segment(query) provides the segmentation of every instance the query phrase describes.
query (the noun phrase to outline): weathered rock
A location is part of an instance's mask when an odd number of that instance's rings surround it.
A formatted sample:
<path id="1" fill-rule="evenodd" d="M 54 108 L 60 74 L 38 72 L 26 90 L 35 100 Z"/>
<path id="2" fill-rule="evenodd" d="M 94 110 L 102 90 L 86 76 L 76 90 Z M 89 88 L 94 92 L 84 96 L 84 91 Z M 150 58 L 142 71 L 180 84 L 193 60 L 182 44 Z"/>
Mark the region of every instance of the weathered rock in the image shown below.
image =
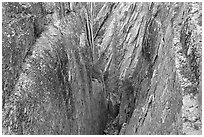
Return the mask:
<path id="1" fill-rule="evenodd" d="M 8 18 L 15 18 L 16 26 L 7 29 L 7 23 L 3 24 L 3 69 L 3 99 L 6 100 L 3 107 L 3 128 L 6 134 L 120 134 L 201 134 L 202 116 L 201 110 L 202 106 L 201 89 L 201 25 L 201 18 L 202 14 L 201 3 L 33 3 L 23 3 L 25 4 L 12 3 L 19 5 L 19 9 L 14 6 L 11 14 L 3 16 L 3 22 L 7 22 Z M 20 21 L 27 21 L 27 25 L 21 29 L 24 31 L 29 30 L 28 36 L 20 32 L 11 39 L 6 34 L 14 29 L 17 32 Z M 23 35 L 22 46 L 18 46 L 18 38 L 15 37 Z M 12 48 L 12 54 L 7 56 L 7 52 L 10 47 Z M 25 11 L 26 15 L 16 20 Z M 7 44 L 9 40 L 14 44 Z M 33 43 L 37 37 L 36 44 Z M 32 52 L 27 56 L 28 51 Z M 33 20 L 31 15 L 35 15 Z M 16 54 L 18 49 L 20 54 Z"/>
<path id="2" fill-rule="evenodd" d="M 187 15 L 192 16 L 188 18 L 200 17 L 200 12 L 199 3 L 194 8 L 192 3 L 117 3 L 112 10 L 101 29 L 99 32 L 100 36 L 97 36 L 98 41 L 102 41 L 100 53 L 104 53 L 106 57 L 112 57 L 109 71 L 109 75 L 107 85 L 108 92 L 113 92 L 121 96 L 121 101 L 119 117 L 120 117 L 119 124 L 128 123 L 125 134 L 181 134 L 185 133 L 182 120 L 182 107 L 184 98 L 175 61 L 177 55 L 175 41 L 180 32 L 175 29 L 178 24 L 184 24 Z M 192 7 L 197 14 L 194 15 L 188 12 L 188 7 Z M 124 86 L 118 86 L 121 80 L 124 83 L 128 80 L 131 84 L 121 84 Z M 125 85 L 130 88 L 132 88 L 131 93 L 129 88 L 125 89 Z M 187 43 L 188 36 L 183 41 Z M 194 33 L 192 38 L 199 34 Z M 186 11 L 186 15 L 181 15 Z M 195 75 L 191 71 L 189 74 Z M 185 53 L 186 48 L 182 49 Z M 194 61 L 189 64 L 190 67 Z M 103 15 L 108 11 L 104 11 Z M 196 47 L 199 49 L 199 45 Z M 201 74 L 195 74 L 198 76 Z M 191 90 L 191 92 L 197 93 Z M 186 26 L 188 31 L 188 26 Z"/>
<path id="3" fill-rule="evenodd" d="M 180 14 L 177 21 L 180 25 L 175 25 L 174 33 L 176 34 L 176 40 L 174 41 L 176 45 L 176 64 L 178 76 L 182 90 L 183 99 L 182 114 L 183 126 L 182 124 L 184 134 L 202 134 L 202 105 L 201 101 L 202 99 L 201 78 L 201 44 L 202 40 L 201 35 L 201 25 L 202 27 L 201 20 L 202 12 L 201 3 L 184 3 L 183 14 Z"/>
<path id="4" fill-rule="evenodd" d="M 2 38 L 3 36 L 2 43 L 3 46 L 2 51 L 3 55 L 2 64 L 3 77 L 2 81 L 3 95 L 3 101 L 2 105 L 4 106 L 5 102 L 9 97 L 19 77 L 23 60 L 24 62 L 26 57 L 30 55 L 30 51 L 32 50 L 32 46 L 37 38 L 45 28 L 44 25 L 48 23 L 47 22 L 45 18 L 45 12 L 41 9 L 43 8 L 42 3 L 28 3 L 24 4 L 15 2 L 17 3 L 3 3 L 2 16 L 3 14 L 2 21 L 3 19 L 2 26 Z"/>
<path id="5" fill-rule="evenodd" d="M 21 64 L 16 63 L 23 68 L 19 73 L 19 78 L 12 93 L 5 103 L 3 114 L 3 133 L 6 134 L 102 134 L 105 127 L 107 116 L 106 105 L 106 101 L 102 83 L 97 81 L 93 82 L 91 78 L 89 64 L 85 55 L 87 51 L 86 47 L 82 48 L 80 42 L 79 35 L 81 35 L 83 29 L 80 25 L 79 18 L 73 14 L 68 18 L 58 24 L 55 21 L 61 20 L 53 14 L 53 25 L 48 26 L 46 31 L 43 32 L 40 37 L 33 46 L 30 55 Z M 22 61 L 22 58 L 17 60 Z"/>

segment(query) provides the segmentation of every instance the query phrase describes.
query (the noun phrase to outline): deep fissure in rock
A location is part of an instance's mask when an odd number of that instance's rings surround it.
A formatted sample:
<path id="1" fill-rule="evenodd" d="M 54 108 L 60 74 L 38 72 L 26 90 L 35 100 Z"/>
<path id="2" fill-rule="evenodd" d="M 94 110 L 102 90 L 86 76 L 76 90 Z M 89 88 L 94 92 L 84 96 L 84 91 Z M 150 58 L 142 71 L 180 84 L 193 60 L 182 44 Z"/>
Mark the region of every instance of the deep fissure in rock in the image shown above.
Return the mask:
<path id="1" fill-rule="evenodd" d="M 109 134 L 113 135 L 136 134 L 201 134 L 202 119 L 201 106 L 201 52 L 201 20 L 202 12 L 201 3 L 102 3 L 70 3 L 52 2 L 38 3 L 3 3 L 2 18 L 2 58 L 2 124 L 3 134 Z M 194 110 L 189 114 L 190 104 Z"/>

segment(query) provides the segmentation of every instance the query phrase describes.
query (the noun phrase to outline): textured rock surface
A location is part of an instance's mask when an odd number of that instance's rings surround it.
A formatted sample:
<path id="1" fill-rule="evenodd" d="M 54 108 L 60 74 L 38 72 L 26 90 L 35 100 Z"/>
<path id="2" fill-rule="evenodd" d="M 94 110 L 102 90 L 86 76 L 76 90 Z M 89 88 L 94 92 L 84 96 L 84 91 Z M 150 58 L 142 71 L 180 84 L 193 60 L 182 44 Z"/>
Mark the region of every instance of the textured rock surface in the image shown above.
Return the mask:
<path id="1" fill-rule="evenodd" d="M 122 134 L 202 134 L 202 103 L 201 72 L 202 12 L 201 3 L 133 3 L 128 3 L 3 3 L 3 10 L 3 99 L 3 134 Z"/>
<path id="2" fill-rule="evenodd" d="M 84 56 L 86 48 L 80 47 L 80 36 L 82 31 L 80 27 L 80 23 L 77 16 L 72 15 L 67 21 L 63 20 L 58 23 L 59 18 L 54 14 L 50 17 L 51 23 L 36 41 L 32 48 L 30 55 L 24 59 L 24 63 L 22 58 L 16 60 L 23 63 L 17 63 L 17 65 L 21 66 L 21 70 L 16 70 L 19 75 L 19 77 L 14 87 L 13 91 L 5 103 L 3 115 L 3 122 L 4 134 L 102 134 L 104 128 L 106 123 L 106 114 L 105 97 L 101 83 L 91 81 L 90 69 L 88 67 Z M 33 44 L 29 43 L 22 48 L 21 51 Z M 19 25 L 13 28 L 18 29 Z M 8 75 L 7 78 L 11 78 Z M 55 6 L 58 7 L 57 3 Z M 22 40 L 26 42 L 23 38 Z"/>

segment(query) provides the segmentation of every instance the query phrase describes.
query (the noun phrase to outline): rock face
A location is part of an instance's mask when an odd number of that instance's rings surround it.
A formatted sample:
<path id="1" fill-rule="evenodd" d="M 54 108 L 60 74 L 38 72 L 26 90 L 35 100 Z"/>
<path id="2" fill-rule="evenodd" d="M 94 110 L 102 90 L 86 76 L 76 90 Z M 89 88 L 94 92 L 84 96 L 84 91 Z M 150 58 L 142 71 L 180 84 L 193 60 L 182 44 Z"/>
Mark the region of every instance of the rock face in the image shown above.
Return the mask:
<path id="1" fill-rule="evenodd" d="M 3 134 L 126 134 L 202 134 L 201 128 L 202 124 L 201 55 L 202 13 L 201 3 L 3 3 L 3 61 L 2 65 L 3 71 L 2 86 L 3 90 L 2 117 Z"/>
<path id="2" fill-rule="evenodd" d="M 78 19 L 77 16 L 70 16 L 70 20 L 66 20 L 66 23 L 57 24 L 55 15 L 49 18 L 52 20 L 53 26 L 51 23 L 40 36 L 32 47 L 31 52 L 25 59 L 19 59 L 22 63 L 16 63 L 22 67 L 15 73 L 19 73 L 19 77 L 17 81 L 14 85 L 13 91 L 7 100 L 4 106 L 3 119 L 4 134 L 102 134 L 106 123 L 106 114 L 105 95 L 103 91 L 102 84 L 96 81 L 95 82 L 91 80 L 90 70 L 87 65 L 84 55 L 86 51 L 80 44 L 80 39 L 81 31 L 78 26 L 79 22 L 75 23 Z M 31 45 L 26 43 L 22 48 L 21 51 Z M 65 27 L 60 31 L 61 27 Z M 28 41 L 23 39 L 22 39 L 22 41 Z"/>

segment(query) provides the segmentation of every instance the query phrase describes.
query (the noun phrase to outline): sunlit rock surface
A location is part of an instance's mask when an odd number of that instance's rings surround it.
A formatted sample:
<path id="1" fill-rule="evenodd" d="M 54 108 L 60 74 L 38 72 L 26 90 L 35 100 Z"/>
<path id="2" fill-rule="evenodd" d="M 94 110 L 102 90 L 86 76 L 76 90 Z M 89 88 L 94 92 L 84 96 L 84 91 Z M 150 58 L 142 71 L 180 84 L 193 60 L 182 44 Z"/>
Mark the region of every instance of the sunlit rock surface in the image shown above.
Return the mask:
<path id="1" fill-rule="evenodd" d="M 202 98 L 201 73 L 202 13 L 201 3 L 132 3 L 53 3 L 3 3 L 3 16 L 2 77 L 3 98 L 2 109 L 2 122 L 3 134 L 117 134 L 123 135 L 128 134 L 150 134 L 202 134 Z"/>

